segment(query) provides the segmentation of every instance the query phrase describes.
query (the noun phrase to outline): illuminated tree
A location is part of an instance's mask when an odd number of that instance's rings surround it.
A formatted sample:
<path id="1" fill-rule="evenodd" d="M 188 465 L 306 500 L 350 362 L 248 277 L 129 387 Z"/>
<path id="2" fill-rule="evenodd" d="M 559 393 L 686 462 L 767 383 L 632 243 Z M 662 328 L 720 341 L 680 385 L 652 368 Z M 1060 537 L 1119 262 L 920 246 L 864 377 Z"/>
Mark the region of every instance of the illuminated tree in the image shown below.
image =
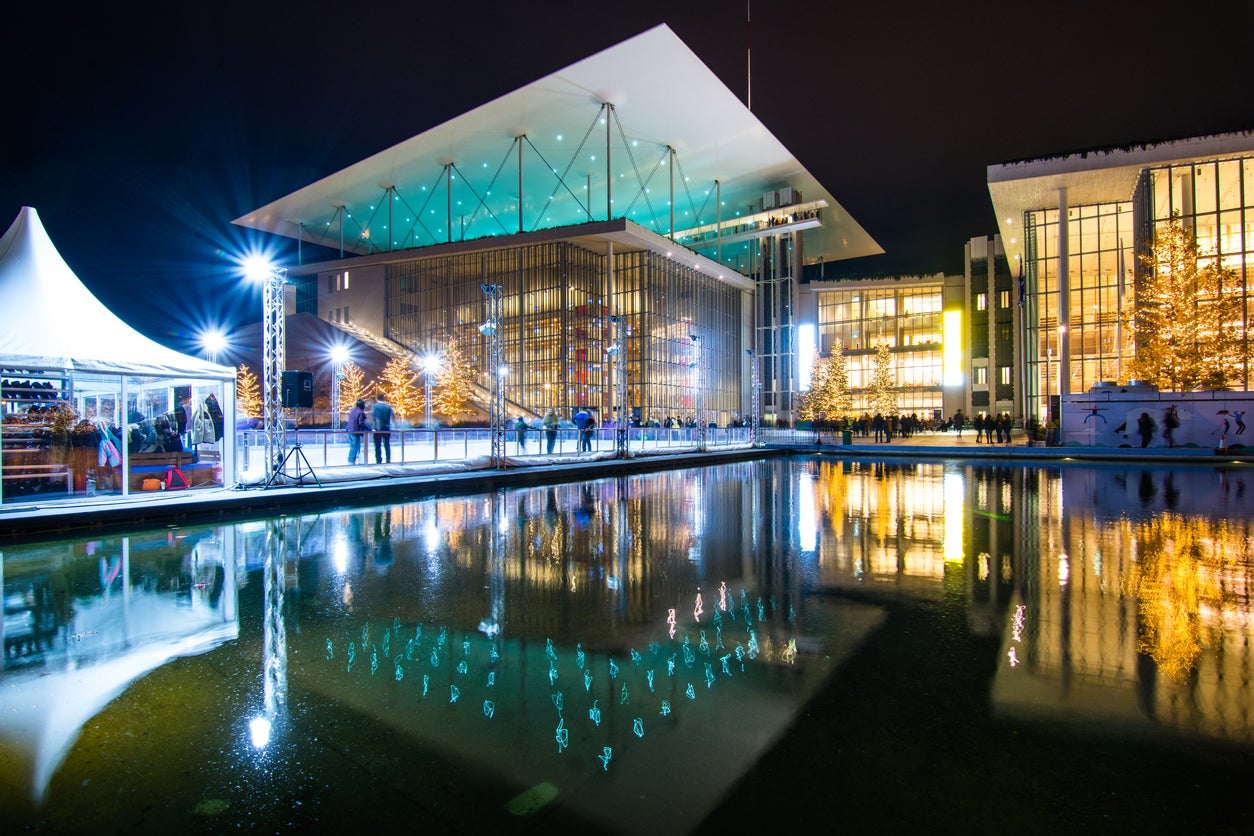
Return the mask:
<path id="1" fill-rule="evenodd" d="M 364 369 L 349 360 L 342 368 L 342 378 L 340 384 L 340 413 L 345 415 L 354 407 L 356 400 L 368 397 L 374 387 L 372 383 L 366 381 Z"/>
<path id="2" fill-rule="evenodd" d="M 1243 383 L 1243 367 L 1250 360 L 1250 349 L 1245 338 L 1240 280 L 1236 272 L 1201 252 L 1193 232 L 1174 215 L 1172 222 L 1159 231 L 1140 260 L 1146 277 L 1137 286 L 1137 303 L 1131 317 L 1137 345 L 1131 375 L 1167 390 L 1183 391 L 1200 387 L 1222 388 Z"/>
<path id="3" fill-rule="evenodd" d="M 391 358 L 382 370 L 375 386 L 375 390 L 385 395 L 397 416 L 407 417 L 421 413 L 424 409 L 423 394 L 422 387 L 417 384 L 417 374 L 411 364 L 412 356 Z"/>
<path id="4" fill-rule="evenodd" d="M 848 416 L 852 408 L 852 396 L 849 390 L 849 381 L 847 359 L 844 355 L 842 347 L 838 341 L 829 357 L 819 357 L 816 350 L 814 356 L 810 390 L 801 395 L 798 416 L 802 420 L 829 420 Z"/>
<path id="5" fill-rule="evenodd" d="M 443 350 L 441 367 L 434 380 L 432 393 L 433 411 L 447 419 L 454 419 L 460 416 L 473 414 L 471 394 L 476 389 L 477 370 L 469 356 L 454 336 Z"/>
<path id="6" fill-rule="evenodd" d="M 236 411 L 240 416 L 252 418 L 261 418 L 263 409 L 263 398 L 259 381 L 255 374 L 245 364 L 241 364 L 237 370 L 236 383 Z"/>
<path id="7" fill-rule="evenodd" d="M 877 345 L 873 372 L 868 394 L 868 399 L 872 411 L 888 417 L 897 413 L 897 401 L 894 363 L 887 341 L 880 341 Z"/>

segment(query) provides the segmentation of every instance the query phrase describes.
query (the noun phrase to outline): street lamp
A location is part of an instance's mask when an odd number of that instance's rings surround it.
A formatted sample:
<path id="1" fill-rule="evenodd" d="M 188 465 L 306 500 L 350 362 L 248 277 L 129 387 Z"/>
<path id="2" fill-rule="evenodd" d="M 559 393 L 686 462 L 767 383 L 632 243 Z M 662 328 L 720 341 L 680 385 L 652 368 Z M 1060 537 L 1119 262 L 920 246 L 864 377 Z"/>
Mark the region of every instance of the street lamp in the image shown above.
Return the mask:
<path id="1" fill-rule="evenodd" d="M 615 328 L 614 340 L 607 352 L 616 363 L 615 397 L 618 413 L 616 432 L 616 452 L 621 457 L 628 457 L 629 453 L 627 388 L 627 373 L 625 343 L 625 325 L 621 316 L 612 314 L 609 319 Z"/>
<path id="2" fill-rule="evenodd" d="M 489 408 L 489 420 L 492 464 L 498 468 L 503 468 L 505 459 L 505 438 L 504 379 L 507 369 L 503 361 L 503 351 L 500 332 L 501 300 L 501 285 L 484 283 L 481 288 L 486 297 L 488 315 L 479 327 L 480 333 L 488 339 L 488 364 L 491 390 Z"/>
<path id="3" fill-rule="evenodd" d="M 438 352 L 431 352 L 425 356 L 422 362 L 424 375 L 425 428 L 432 428 L 432 375 L 438 375 L 442 367 L 442 358 Z"/>
<path id="4" fill-rule="evenodd" d="M 693 384 L 696 390 L 695 419 L 698 426 L 698 451 L 706 451 L 706 438 L 707 430 L 704 412 L 704 387 L 701 372 L 701 363 L 702 355 L 700 350 L 701 338 L 698 334 L 690 334 L 690 338 L 693 348 L 693 353 L 690 367 L 693 371 Z"/>
<path id="5" fill-rule="evenodd" d="M 226 346 L 226 337 L 221 331 L 215 328 L 211 328 L 200 335 L 200 342 L 205 354 L 205 358 L 208 362 L 216 364 L 218 361 L 219 354 Z"/>
<path id="6" fill-rule="evenodd" d="M 341 401 L 341 391 L 340 386 L 343 376 L 343 369 L 349 358 L 349 352 L 346 346 L 338 344 L 332 347 L 330 354 L 332 365 L 330 401 L 331 401 L 332 423 L 332 429 L 337 429 L 340 423 Z"/>

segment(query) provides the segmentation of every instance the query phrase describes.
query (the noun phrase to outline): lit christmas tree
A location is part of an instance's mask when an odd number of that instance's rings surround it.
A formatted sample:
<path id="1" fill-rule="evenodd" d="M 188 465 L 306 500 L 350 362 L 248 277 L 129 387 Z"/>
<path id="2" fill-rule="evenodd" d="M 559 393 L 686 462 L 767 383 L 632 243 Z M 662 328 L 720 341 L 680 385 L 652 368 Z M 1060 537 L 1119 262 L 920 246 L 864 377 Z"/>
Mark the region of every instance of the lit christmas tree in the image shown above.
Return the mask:
<path id="1" fill-rule="evenodd" d="M 238 415 L 251 418 L 261 418 L 264 405 L 259 380 L 246 364 L 241 364 L 237 370 L 236 385 L 236 411 Z"/>
<path id="2" fill-rule="evenodd" d="M 350 361 L 345 364 L 342 369 L 342 378 L 340 384 L 340 413 L 346 415 L 354 407 L 357 400 L 366 398 L 374 388 L 373 384 L 367 382 L 364 371 L 361 367 Z"/>
<path id="3" fill-rule="evenodd" d="M 1219 388 L 1243 384 L 1242 370 L 1252 354 L 1245 337 L 1241 284 L 1237 272 L 1220 264 L 1217 258 L 1202 253 L 1193 232 L 1174 217 L 1172 222 L 1157 233 L 1147 252 L 1140 257 L 1146 276 L 1137 288 L 1137 300 L 1132 319 L 1136 349 L 1131 375 L 1166 390 L 1185 391 L 1200 387 Z"/>
<path id="4" fill-rule="evenodd" d="M 886 417 L 897 414 L 897 403 L 895 373 L 892 355 L 887 341 L 880 341 L 877 345 L 873 371 L 868 400 L 872 411 Z"/>
<path id="5" fill-rule="evenodd" d="M 384 395 L 398 417 L 406 418 L 422 413 L 424 408 L 422 387 L 417 384 L 417 374 L 411 364 L 412 357 L 394 357 L 388 361 L 382 370 L 374 388 Z"/>
<path id="6" fill-rule="evenodd" d="M 799 397 L 798 417 L 802 420 L 831 420 L 848 416 L 852 407 L 852 396 L 849 390 L 849 381 L 847 359 L 844 355 L 842 346 L 837 341 L 830 356 L 821 358 L 815 351 L 810 390 Z"/>
<path id="7" fill-rule="evenodd" d="M 470 395 L 476 389 L 477 369 L 457 339 L 453 336 L 443 351 L 441 367 L 433 382 L 433 411 L 449 421 L 461 416 L 474 414 Z"/>

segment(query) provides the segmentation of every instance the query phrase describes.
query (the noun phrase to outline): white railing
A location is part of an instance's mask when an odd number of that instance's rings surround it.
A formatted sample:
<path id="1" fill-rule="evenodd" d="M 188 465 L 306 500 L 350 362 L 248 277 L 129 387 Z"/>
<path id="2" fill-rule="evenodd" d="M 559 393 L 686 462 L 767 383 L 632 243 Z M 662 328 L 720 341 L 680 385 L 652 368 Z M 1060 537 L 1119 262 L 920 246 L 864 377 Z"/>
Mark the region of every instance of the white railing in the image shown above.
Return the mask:
<path id="1" fill-rule="evenodd" d="M 489 455 L 491 451 L 490 428 L 465 428 L 397 429 L 390 432 L 391 464 L 408 464 L 461 461 Z M 550 453 L 547 432 L 529 427 L 520 447 L 516 430 L 510 429 L 506 435 L 505 455 L 512 458 L 576 457 L 580 455 L 614 452 L 616 427 L 608 426 L 594 429 L 585 440 L 578 429 L 565 428 L 557 430 Z M 314 468 L 348 467 L 349 434 L 343 430 L 302 430 L 286 432 L 289 449 L 299 443 L 304 459 Z M 700 444 L 699 428 L 630 427 L 628 431 L 628 453 L 642 455 L 694 449 Z M 246 471 L 264 459 L 264 433 L 260 430 L 239 430 L 236 435 L 238 469 Z M 711 427 L 706 430 L 705 445 L 709 449 L 749 443 L 748 427 Z M 368 433 L 363 437 L 357 464 L 376 464 L 374 433 Z"/>

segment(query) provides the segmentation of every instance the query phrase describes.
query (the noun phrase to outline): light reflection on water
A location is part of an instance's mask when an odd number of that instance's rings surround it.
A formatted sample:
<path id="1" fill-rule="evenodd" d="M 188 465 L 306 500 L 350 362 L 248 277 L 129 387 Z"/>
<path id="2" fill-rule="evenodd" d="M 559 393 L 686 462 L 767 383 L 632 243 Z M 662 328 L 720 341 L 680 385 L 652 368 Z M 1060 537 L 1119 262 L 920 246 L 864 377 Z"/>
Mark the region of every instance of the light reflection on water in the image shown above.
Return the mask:
<path id="1" fill-rule="evenodd" d="M 295 816 L 290 798 L 320 784 L 319 823 L 362 802 L 333 778 L 351 764 L 437 820 L 492 823 L 553 808 L 604 830 L 683 832 L 692 829 L 798 715 L 799 708 L 884 616 L 874 601 L 963 600 L 972 632 L 1002 638 L 989 701 L 999 717 L 1100 723 L 1106 728 L 1181 733 L 1250 744 L 1250 520 L 1241 471 L 990 467 L 795 459 L 727 465 L 201 528 L 4 549 L 5 707 L 28 706 L 3 723 L 5 784 L 52 820 L 200 816 L 224 822 Z M 85 750 L 131 752 L 132 781 L 162 786 L 166 810 L 139 814 L 103 792 L 111 782 Z M 414 791 L 456 768 L 495 789 L 490 801 Z M 149 682 L 213 705 L 189 718 L 186 705 L 156 717 Z M 127 736 L 142 718 L 147 742 L 140 748 Z"/>

